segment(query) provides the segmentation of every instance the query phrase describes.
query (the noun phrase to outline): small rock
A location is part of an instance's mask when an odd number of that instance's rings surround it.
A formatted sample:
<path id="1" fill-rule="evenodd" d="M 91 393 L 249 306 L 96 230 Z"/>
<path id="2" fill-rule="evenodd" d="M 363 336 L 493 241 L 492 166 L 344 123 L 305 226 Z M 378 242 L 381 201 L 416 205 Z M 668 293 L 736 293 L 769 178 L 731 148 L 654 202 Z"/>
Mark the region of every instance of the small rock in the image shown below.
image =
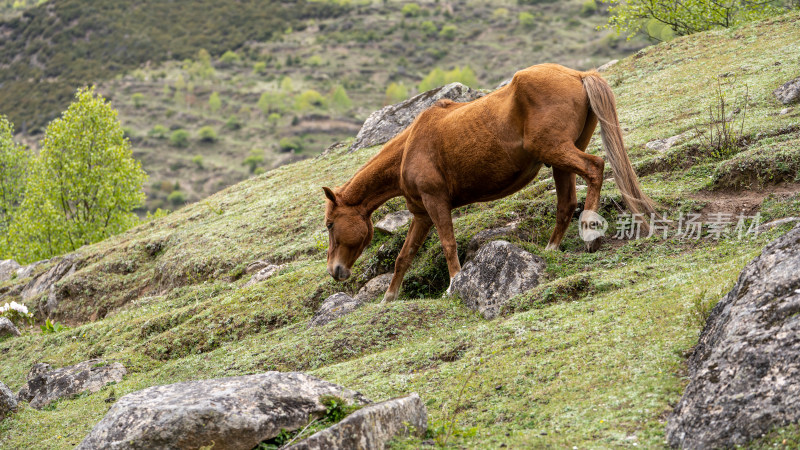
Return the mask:
<path id="1" fill-rule="evenodd" d="M 0 382 L 0 421 L 4 420 L 4 419 L 17 410 L 17 401 L 13 393 L 4 383 Z"/>
<path id="2" fill-rule="evenodd" d="M 419 114 L 440 99 L 448 99 L 458 102 L 469 102 L 485 95 L 460 83 L 450 83 L 450 84 L 424 92 L 397 104 L 387 106 L 371 114 L 364 123 L 351 147 L 350 152 L 375 145 L 387 142 L 410 125 Z"/>
<path id="3" fill-rule="evenodd" d="M 517 222 L 512 222 L 503 227 L 482 230 L 473 237 L 468 244 L 465 259 L 465 263 L 473 259 L 476 253 L 481 246 L 490 240 L 500 236 L 508 236 L 512 235 L 517 231 L 519 223 Z"/>
<path id="4" fill-rule="evenodd" d="M 19 270 L 22 266 L 12 259 L 6 260 L 0 260 L 0 282 L 4 282 L 9 280 L 13 278 L 16 274 L 17 270 Z"/>
<path id="5" fill-rule="evenodd" d="M 499 89 L 507 85 L 511 82 L 513 78 L 508 78 L 499 83 L 494 89 L 495 90 Z"/>
<path id="6" fill-rule="evenodd" d="M 322 304 L 311 320 L 310 326 L 315 327 L 322 326 L 338 318 L 348 314 L 360 307 L 363 303 L 352 298 L 346 294 L 341 292 L 333 295 L 324 300 Z"/>
<path id="7" fill-rule="evenodd" d="M 503 304 L 509 299 L 516 295 L 527 291 L 538 285 L 540 276 L 544 273 L 546 265 L 543 259 L 519 248 L 506 241 L 499 240 L 490 242 L 480 248 L 473 259 L 465 265 L 461 271 L 453 278 L 452 285 L 453 291 L 461 296 L 467 307 L 479 312 L 487 319 L 495 318 Z"/>
<path id="8" fill-rule="evenodd" d="M 645 144 L 645 147 L 651 150 L 654 150 L 663 153 L 676 144 L 681 142 L 685 140 L 691 133 L 691 131 L 688 131 L 681 134 L 667 138 L 663 139 L 659 139 L 651 141 Z"/>
<path id="9" fill-rule="evenodd" d="M 772 92 L 781 103 L 786 105 L 800 101 L 800 76 L 788 82 Z"/>
<path id="10" fill-rule="evenodd" d="M 778 219 L 771 222 L 766 223 L 759 226 L 755 229 L 755 233 L 761 233 L 769 230 L 773 228 L 787 223 L 800 222 L 800 217 L 785 217 L 787 218 Z"/>
<path id="11" fill-rule="evenodd" d="M 245 272 L 246 274 L 250 274 L 255 273 L 273 264 L 268 261 L 259 260 L 251 263 L 246 267 Z"/>
<path id="12" fill-rule="evenodd" d="M 666 436 L 670 446 L 685 448 L 730 448 L 745 444 L 775 428 L 800 421 L 800 313 L 800 224 L 765 247 L 761 254 L 745 266 L 732 290 L 715 305 L 688 363 L 690 381 L 667 423 Z"/>
<path id="13" fill-rule="evenodd" d="M 283 267 L 276 265 L 269 265 L 264 267 L 254 274 L 250 280 L 243 286 L 246 287 L 265 281 L 279 271 Z"/>
<path id="14" fill-rule="evenodd" d="M 26 285 L 21 294 L 23 300 L 35 298 L 49 291 L 50 287 L 62 279 L 73 274 L 76 270 L 77 254 L 65 255 L 55 266 L 54 265 L 51 269 L 35 278 Z"/>
<path id="15" fill-rule="evenodd" d="M 310 416 L 321 417 L 327 409 L 321 402 L 322 397 L 332 395 L 351 403 L 365 404 L 369 401 L 359 393 L 302 373 L 265 372 L 261 374 L 186 382 L 147 388 L 121 397 L 110 409 L 104 418 L 94 427 L 77 448 L 82 449 L 116 449 L 127 448 L 154 449 L 179 448 L 252 449 L 262 442 L 278 435 L 283 430 L 297 430 L 306 425 Z"/>
<path id="16" fill-rule="evenodd" d="M 11 320 L 5 317 L 0 317 L 0 338 L 9 336 L 14 337 L 20 336 L 21 334 L 17 327 L 11 321 Z"/>
<path id="17" fill-rule="evenodd" d="M 352 413 L 338 423 L 326 429 L 319 431 L 308 438 L 287 448 L 291 450 L 363 449 L 372 449 L 381 450 L 386 448 L 386 444 L 396 436 L 407 436 L 411 434 L 418 437 L 424 437 L 427 427 L 427 409 L 416 392 L 411 395 L 367 406 Z"/>
<path id="18" fill-rule="evenodd" d="M 414 216 L 409 210 L 403 210 L 388 214 L 373 226 L 375 230 L 388 234 L 394 234 L 397 230 L 410 222 Z"/>
<path id="19" fill-rule="evenodd" d="M 614 59 L 602 65 L 596 69 L 599 72 L 604 72 L 606 71 L 619 62 L 619 60 L 618 59 Z"/>
<path id="20" fill-rule="evenodd" d="M 111 382 L 120 382 L 127 371 L 121 363 L 108 363 L 99 359 L 92 359 L 75 365 L 49 371 L 49 365 L 41 363 L 34 366 L 28 376 L 28 383 L 19 391 L 18 398 L 22 401 L 28 401 L 33 408 L 40 409 L 56 400 L 85 392 L 93 393 L 98 391 Z"/>
<path id="21" fill-rule="evenodd" d="M 779 113 L 779 115 L 786 115 L 790 113 L 792 111 L 791 108 L 783 108 Z"/>
<path id="22" fill-rule="evenodd" d="M 374 278 L 367 282 L 365 286 L 360 289 L 358 293 L 354 298 L 355 301 L 360 302 L 367 302 L 381 296 L 385 293 L 389 286 L 393 277 L 393 273 L 385 273 Z"/>

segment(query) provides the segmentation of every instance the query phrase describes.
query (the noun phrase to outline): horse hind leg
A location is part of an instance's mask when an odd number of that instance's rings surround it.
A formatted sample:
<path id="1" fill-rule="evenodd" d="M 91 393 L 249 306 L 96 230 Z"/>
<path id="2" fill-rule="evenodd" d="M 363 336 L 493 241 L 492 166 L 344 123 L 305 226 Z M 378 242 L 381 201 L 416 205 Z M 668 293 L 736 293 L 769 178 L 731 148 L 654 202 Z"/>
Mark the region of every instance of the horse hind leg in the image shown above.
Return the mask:
<path id="1" fill-rule="evenodd" d="M 577 206 L 576 187 L 576 178 L 575 174 L 553 167 L 553 175 L 555 182 L 557 197 L 557 207 L 556 224 L 548 244 L 545 250 L 558 250 L 559 246 L 570 223 L 575 210 Z"/>

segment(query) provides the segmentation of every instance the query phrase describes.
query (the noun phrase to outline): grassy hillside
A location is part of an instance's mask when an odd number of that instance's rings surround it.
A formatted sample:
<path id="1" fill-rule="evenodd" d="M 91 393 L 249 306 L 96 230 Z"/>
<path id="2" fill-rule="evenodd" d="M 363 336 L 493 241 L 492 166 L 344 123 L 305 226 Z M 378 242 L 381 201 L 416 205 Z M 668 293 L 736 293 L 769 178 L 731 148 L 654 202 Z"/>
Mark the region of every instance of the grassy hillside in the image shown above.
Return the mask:
<path id="1" fill-rule="evenodd" d="M 78 0 L 57 0 L 27 11 L 25 15 L 0 27 L 12 39 L 0 42 L 0 113 L 7 114 L 24 134 L 23 139 L 35 147 L 45 122 L 65 108 L 75 88 L 87 83 L 100 82 L 100 91 L 112 99 L 134 144 L 135 153 L 150 176 L 146 209 L 173 208 L 205 197 L 249 176 L 252 169 L 268 170 L 282 164 L 316 155 L 333 143 L 355 135 L 361 122 L 373 111 L 417 92 L 419 83 L 435 68 L 446 71 L 467 66 L 475 73 L 468 83 L 477 88 L 491 88 L 518 69 L 540 62 L 558 62 L 584 70 L 630 54 L 647 43 L 642 39 L 626 42 L 595 28 L 607 20 L 601 11 L 584 6 L 584 0 L 554 2 L 462 1 L 447 2 L 421 1 L 418 10 L 404 10 L 410 1 L 361 1 L 345 7 L 326 2 L 290 3 L 264 1 L 237 3 L 195 1 L 169 2 L 157 0 L 134 4 L 96 2 L 97 8 L 87 8 Z M 185 146 L 171 145 L 169 138 L 175 130 L 185 130 L 189 136 Z M 386 91 L 393 82 L 404 87 L 399 98 L 387 98 Z M 337 86 L 351 99 L 343 104 L 333 102 L 332 95 Z M 218 139 L 200 139 L 200 129 L 211 129 Z M 216 92 L 220 106 L 212 108 L 208 100 Z M 321 97 L 303 100 L 309 91 L 316 91 Z M 209 59 L 198 56 L 203 48 Z M 258 102 L 267 93 L 267 103 Z"/>
<path id="2" fill-rule="evenodd" d="M 17 391 L 34 361 L 63 366 L 97 356 L 124 363 L 129 371 L 124 381 L 95 394 L 62 401 L 41 412 L 26 406 L 0 424 L 0 448 L 64 448 L 78 443 L 110 406 L 104 401 L 151 385 L 272 370 L 303 370 L 360 391 L 377 401 L 415 391 L 427 402 L 433 436 L 442 441 L 448 417 L 457 421 L 449 445 L 464 448 L 511 447 L 664 447 L 664 421 L 686 382 L 685 359 L 697 339 L 706 310 L 732 286 L 741 268 L 786 227 L 749 239 L 728 238 L 611 240 L 598 253 L 585 253 L 573 222 L 561 252 L 543 251 L 554 223 L 555 197 L 547 169 L 527 188 L 505 199 L 457 209 L 455 226 L 461 249 L 478 230 L 521 220 L 517 244 L 545 258 L 548 270 L 544 285 L 514 300 L 504 316 L 488 322 L 465 308 L 457 299 L 442 298 L 447 270 L 436 234 L 432 233 L 406 277 L 400 300 L 387 305 L 372 303 L 322 328 L 308 329 L 308 321 L 323 299 L 337 291 L 354 293 L 370 274 L 381 273 L 400 247 L 403 237 L 376 237 L 355 268 L 352 282 L 335 284 L 326 273 L 322 185 L 340 185 L 379 148 L 347 154 L 341 150 L 269 171 L 102 243 L 79 250 L 79 271 L 57 284 L 62 301 L 55 319 L 74 328 L 54 335 L 29 334 L 0 342 L 0 379 Z M 731 30 L 700 34 L 650 47 L 622 61 L 606 76 L 614 87 L 631 157 L 642 176 L 643 187 L 673 219 L 679 211 L 754 213 L 759 210 L 765 221 L 800 213 L 800 135 L 798 107 L 784 115 L 771 90 L 796 76 L 800 15 L 794 14 Z M 707 127 L 707 107 L 714 105 L 718 79 L 731 103 L 747 89 L 751 98 L 735 117 L 744 117 L 744 138 L 724 151 L 711 151 L 695 136 L 663 153 L 645 148 L 647 141 Z M 284 263 L 287 267 L 266 282 L 246 288 L 245 266 L 259 258 Z M 800 437 L 795 428 L 786 428 L 752 446 L 789 447 Z M 609 180 L 602 191 L 603 213 L 613 225 L 620 195 Z M 404 205 L 393 199 L 376 213 L 375 219 Z M 419 441 L 398 442 L 395 448 L 417 448 Z M 602 154 L 597 137 L 589 151 Z"/>

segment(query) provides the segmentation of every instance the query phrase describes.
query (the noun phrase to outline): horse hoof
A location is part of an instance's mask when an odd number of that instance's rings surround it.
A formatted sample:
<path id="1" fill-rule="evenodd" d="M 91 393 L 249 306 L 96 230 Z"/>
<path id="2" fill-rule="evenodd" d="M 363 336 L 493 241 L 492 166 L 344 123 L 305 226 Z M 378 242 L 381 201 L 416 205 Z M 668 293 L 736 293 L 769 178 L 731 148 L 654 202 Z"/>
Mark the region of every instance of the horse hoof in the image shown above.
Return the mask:
<path id="1" fill-rule="evenodd" d="M 597 238 L 593 240 L 585 242 L 586 246 L 587 252 L 592 253 L 596 252 L 601 247 L 602 241 L 602 237 Z"/>
<path id="2" fill-rule="evenodd" d="M 391 293 L 387 292 L 380 303 L 383 304 L 393 301 L 396 299 L 397 295 L 396 293 Z"/>
<path id="3" fill-rule="evenodd" d="M 558 250 L 558 246 L 554 244 L 550 244 L 550 243 L 546 246 L 545 250 L 548 251 L 556 251 Z"/>

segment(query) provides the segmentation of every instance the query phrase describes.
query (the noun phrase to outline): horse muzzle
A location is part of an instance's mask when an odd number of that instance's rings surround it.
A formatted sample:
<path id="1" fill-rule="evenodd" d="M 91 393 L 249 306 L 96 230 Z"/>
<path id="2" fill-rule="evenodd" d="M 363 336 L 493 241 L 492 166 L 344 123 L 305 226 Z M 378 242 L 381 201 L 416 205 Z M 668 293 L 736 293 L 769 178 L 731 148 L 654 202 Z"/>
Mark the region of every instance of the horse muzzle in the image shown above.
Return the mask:
<path id="1" fill-rule="evenodd" d="M 348 279 L 351 275 L 351 271 L 341 264 L 337 264 L 332 269 L 328 267 L 328 273 L 337 281 L 344 281 Z"/>

